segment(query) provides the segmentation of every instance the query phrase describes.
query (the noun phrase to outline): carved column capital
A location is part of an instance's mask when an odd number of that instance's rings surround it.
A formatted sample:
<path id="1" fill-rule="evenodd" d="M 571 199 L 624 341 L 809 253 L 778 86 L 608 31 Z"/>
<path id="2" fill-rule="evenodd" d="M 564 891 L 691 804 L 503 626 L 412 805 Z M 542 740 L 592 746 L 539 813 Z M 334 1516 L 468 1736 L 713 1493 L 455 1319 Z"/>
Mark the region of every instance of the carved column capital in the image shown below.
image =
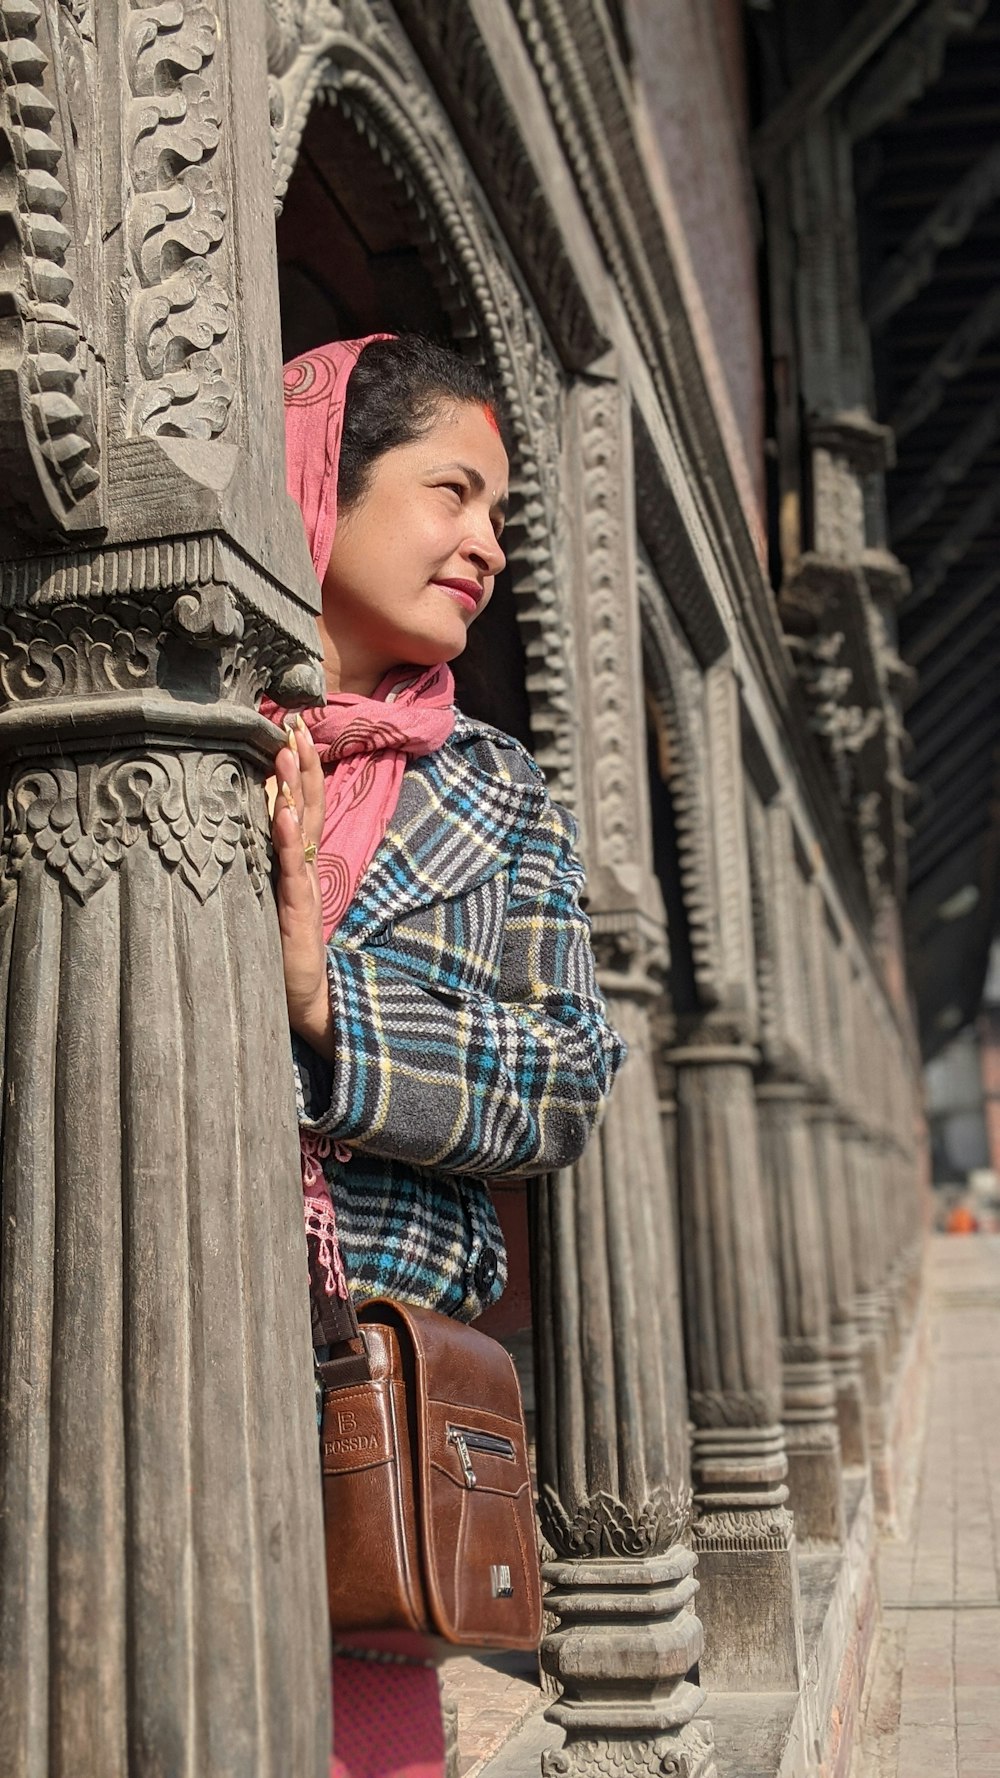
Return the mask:
<path id="1" fill-rule="evenodd" d="M 588 910 L 592 925 L 592 941 L 597 962 L 600 985 L 608 997 L 626 996 L 643 1001 L 658 1001 L 663 995 L 663 981 L 669 962 L 668 938 L 658 883 L 651 881 L 645 908 L 631 904 L 631 898 L 622 897 L 618 906 L 607 905 L 611 898 L 601 894 L 602 884 L 598 873 L 596 905 L 590 900 Z"/>

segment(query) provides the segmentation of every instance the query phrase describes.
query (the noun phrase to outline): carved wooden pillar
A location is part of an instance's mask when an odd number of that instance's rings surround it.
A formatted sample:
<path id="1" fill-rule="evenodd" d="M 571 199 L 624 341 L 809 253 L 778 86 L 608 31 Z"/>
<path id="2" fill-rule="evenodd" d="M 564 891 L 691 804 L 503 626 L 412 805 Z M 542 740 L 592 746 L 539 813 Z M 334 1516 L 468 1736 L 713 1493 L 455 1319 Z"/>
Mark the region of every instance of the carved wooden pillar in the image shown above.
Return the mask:
<path id="1" fill-rule="evenodd" d="M 811 1541 L 831 1542 L 843 1539 L 844 1526 L 835 1389 L 830 1357 L 830 1330 L 825 1257 L 812 1140 L 804 1087 L 772 1078 L 761 1085 L 757 1094 L 763 1175 L 770 1216 L 772 1257 L 777 1284 L 783 1367 L 783 1408 L 789 1469 L 789 1499 L 799 1536 Z"/>
<path id="2" fill-rule="evenodd" d="M 676 1080 L 677 1176 L 689 1410 L 693 1426 L 694 1545 L 698 1554 L 707 1647 L 701 1670 L 713 1690 L 794 1689 L 801 1670 L 801 1621 L 792 1520 L 785 1506 L 787 1463 L 781 1418 L 780 1357 L 761 1179 L 752 1071 L 760 1058 L 754 1042 L 764 1010 L 758 1005 L 737 690 L 728 661 L 722 656 L 699 683 L 700 702 L 667 714 L 676 825 L 685 845 L 679 871 L 685 884 L 695 992 L 678 1021 L 678 1040 L 665 1054 Z M 701 772 L 683 769 L 684 753 L 705 759 Z M 677 686 L 684 687 L 683 659 L 673 669 Z"/>
<path id="3" fill-rule="evenodd" d="M 694 1540 L 703 1592 L 703 1611 L 712 1631 L 702 1671 L 714 1690 L 787 1690 L 798 1686 L 802 1660 L 800 1606 L 792 1518 L 785 1505 L 787 1464 L 782 1416 L 778 1336 L 758 1153 L 757 1115 L 753 1085 L 754 1051 L 745 1045 L 712 1041 L 708 1031 L 703 1040 L 672 1051 L 677 1074 L 678 1165 L 682 1242 L 682 1272 L 690 1412 L 693 1425 L 692 1475 L 695 1499 Z"/>
<path id="4" fill-rule="evenodd" d="M 869 1450 L 873 1466 L 882 1459 L 886 1442 L 885 1408 L 887 1380 L 884 1295 L 882 1290 L 880 1221 L 873 1191 L 867 1136 L 846 1118 L 841 1125 L 842 1158 L 846 1175 L 849 1216 L 856 1285 L 855 1307 L 860 1349 Z"/>
<path id="5" fill-rule="evenodd" d="M 826 1293 L 829 1315 L 829 1350 L 834 1379 L 841 1457 L 844 1465 L 864 1465 L 868 1458 L 859 1344 L 855 1319 L 855 1291 L 846 1185 L 834 1102 L 844 1087 L 841 1079 L 843 1015 L 839 989 L 839 948 L 830 927 L 819 884 L 813 879 L 805 889 L 804 903 L 810 941 L 807 951 L 810 1022 L 816 1065 L 812 1101 L 809 1112 L 826 1279 Z"/>
<path id="6" fill-rule="evenodd" d="M 584 757 L 583 831 L 594 934 L 611 1019 L 627 1039 L 630 1053 L 600 1129 L 577 1168 L 538 1186 L 534 1218 L 535 1313 L 540 1514 L 551 1556 L 544 1569 L 556 1626 L 543 1642 L 542 1661 L 561 1689 L 547 1716 L 565 1729 L 566 1747 L 542 1760 L 548 1778 L 601 1771 L 622 1778 L 673 1770 L 706 1778 L 715 1773 L 710 1728 L 690 1721 L 703 1700 L 695 1676 L 703 1632 L 695 1610 L 694 1556 L 682 1540 L 690 1512 L 684 1375 L 669 1178 L 661 1126 L 650 1019 L 664 959 L 664 916 L 651 862 L 641 677 L 628 394 L 612 380 L 580 383 L 571 395 L 567 431 L 567 474 L 576 492 L 578 687 Z"/>
<path id="7" fill-rule="evenodd" d="M 690 1510 L 675 1253 L 645 1006 L 612 988 L 606 975 L 610 1015 L 629 1043 L 630 1055 L 599 1133 L 571 1176 L 557 1176 L 538 1190 L 535 1230 L 539 1485 L 542 1533 L 553 1554 L 544 1569 L 558 1626 L 544 1642 L 542 1659 L 563 1693 L 547 1714 L 567 1731 L 567 1750 L 546 1757 L 546 1774 L 589 1774 L 599 1767 L 623 1776 L 658 1771 L 666 1758 L 685 1756 L 692 1774 L 712 1770 L 708 1732 L 688 1723 L 703 1697 L 692 1675 L 702 1651 L 702 1627 L 695 1611 L 694 1557 L 683 1541 Z"/>
<path id="8" fill-rule="evenodd" d="M 827 1104 L 813 1106 L 811 1121 L 819 1201 L 825 1239 L 827 1290 L 830 1313 L 830 1360 L 833 1371 L 842 1462 L 850 1466 L 866 1465 L 868 1452 L 860 1346 L 856 1322 L 856 1298 L 848 1197 L 843 1153 L 837 1117 Z"/>
<path id="9" fill-rule="evenodd" d="M 99 7 L 2 0 L 0 90 L 7 155 L 6 349 L 1 383 L 4 525 L 0 646 L 0 771 L 4 809 L 0 886 L 0 974 L 4 995 L 0 1317 L 0 1769 L 23 1778 L 238 1778 L 326 1774 L 329 1757 L 329 1689 L 320 1507 L 295 1115 L 262 790 L 275 735 L 253 708 L 265 685 L 298 699 L 317 688 L 312 578 L 296 514 L 284 494 L 263 13 L 258 6 L 107 0 Z"/>

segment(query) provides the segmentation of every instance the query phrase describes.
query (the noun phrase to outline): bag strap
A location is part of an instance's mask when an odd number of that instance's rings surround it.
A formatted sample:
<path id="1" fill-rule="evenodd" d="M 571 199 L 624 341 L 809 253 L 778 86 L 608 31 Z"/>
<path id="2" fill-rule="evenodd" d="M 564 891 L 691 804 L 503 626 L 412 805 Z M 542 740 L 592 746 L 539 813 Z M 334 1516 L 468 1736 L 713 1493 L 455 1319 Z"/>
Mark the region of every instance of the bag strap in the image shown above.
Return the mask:
<path id="1" fill-rule="evenodd" d="M 367 1350 L 350 1293 L 345 1297 L 329 1295 L 311 1267 L 310 1275 L 314 1344 L 324 1344 L 331 1350 L 327 1361 L 316 1364 L 316 1373 L 324 1389 L 337 1388 L 371 1380 L 371 1370 Z"/>

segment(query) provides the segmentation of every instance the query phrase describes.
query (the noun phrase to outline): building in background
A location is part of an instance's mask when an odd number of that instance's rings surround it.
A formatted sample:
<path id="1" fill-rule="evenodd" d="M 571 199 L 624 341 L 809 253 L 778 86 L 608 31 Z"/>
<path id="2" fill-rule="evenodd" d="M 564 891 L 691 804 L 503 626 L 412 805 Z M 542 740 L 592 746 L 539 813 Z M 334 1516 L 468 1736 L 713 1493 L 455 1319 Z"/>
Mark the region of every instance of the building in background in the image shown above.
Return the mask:
<path id="1" fill-rule="evenodd" d="M 505 1195 L 516 1265 L 508 1330 L 532 1376 L 547 1624 L 548 1777 L 846 1772 L 878 1612 L 874 1524 L 891 1524 L 921 1356 L 920 1282 L 928 1177 L 921 1060 L 975 1013 L 996 918 L 1000 291 L 995 276 L 1000 0 L 844 0 L 824 7 L 711 0 L 0 0 L 3 548 L 0 749 L 5 804 L 0 939 L 6 997 L 0 1317 L 0 1718 L 10 1770 L 118 1778 L 144 1762 L 214 1778 L 325 1774 L 329 1742 L 318 1492 L 280 971 L 260 835 L 270 733 L 254 709 L 265 688 L 287 704 L 318 697 L 315 584 L 283 482 L 279 358 L 336 335 L 419 327 L 486 361 L 501 388 L 513 439 L 509 564 L 460 672 L 465 707 L 522 737 L 579 821 L 602 984 L 631 1055 L 598 1137 L 573 1172 Z"/>

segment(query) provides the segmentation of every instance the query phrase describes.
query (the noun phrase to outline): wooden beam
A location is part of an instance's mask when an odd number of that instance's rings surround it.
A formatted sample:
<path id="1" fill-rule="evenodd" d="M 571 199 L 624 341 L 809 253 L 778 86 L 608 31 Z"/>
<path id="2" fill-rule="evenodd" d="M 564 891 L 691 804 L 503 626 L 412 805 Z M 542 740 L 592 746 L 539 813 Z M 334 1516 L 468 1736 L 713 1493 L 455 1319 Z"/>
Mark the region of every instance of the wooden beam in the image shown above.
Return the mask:
<path id="1" fill-rule="evenodd" d="M 927 624 L 900 650 L 907 665 L 919 670 L 922 662 L 928 659 L 953 630 L 975 611 L 984 600 L 990 598 L 1000 585 L 1000 564 L 993 564 L 974 579 L 964 593 L 954 595 L 936 620 Z"/>
<path id="2" fill-rule="evenodd" d="M 986 748 L 996 745 L 1000 723 L 1000 712 L 988 712 L 986 722 L 974 721 L 964 736 L 960 745 L 953 744 L 943 751 L 930 766 L 922 767 L 919 779 L 920 789 L 932 784 L 937 791 L 972 760 Z M 990 714 L 994 718 L 991 725 Z"/>
<path id="3" fill-rule="evenodd" d="M 990 526 L 1000 512 L 1000 475 L 997 475 L 966 507 L 941 540 L 926 556 L 921 567 L 913 576 L 913 590 L 901 607 L 902 614 L 907 615 L 938 591 L 952 568 L 962 561 L 972 546 Z"/>
<path id="4" fill-rule="evenodd" d="M 922 884 L 948 863 L 953 855 L 981 843 L 989 832 L 992 824 L 988 803 L 983 809 L 982 818 L 977 823 L 974 815 L 967 814 L 959 832 L 946 835 L 942 844 L 921 853 L 915 858 L 907 860 L 907 893 L 912 896 L 918 884 Z M 964 824 L 970 820 L 974 823 L 970 827 Z"/>
<path id="5" fill-rule="evenodd" d="M 873 331 L 878 332 L 899 309 L 912 300 L 932 279 L 940 252 L 954 247 L 964 240 L 979 215 L 992 204 L 1000 193 L 1000 144 L 994 144 L 982 155 L 933 207 L 900 247 L 887 260 L 874 281 L 866 303 L 866 317 Z"/>
<path id="6" fill-rule="evenodd" d="M 974 813 L 980 801 L 988 799 L 995 768 L 993 749 L 988 739 L 984 738 L 982 751 L 973 764 L 965 767 L 961 782 L 956 785 L 947 781 L 929 790 L 915 815 L 911 817 L 912 836 L 910 850 L 915 858 L 921 850 L 932 850 L 940 834 L 949 832 L 956 822 L 960 823 Z"/>
<path id="7" fill-rule="evenodd" d="M 940 684 L 951 676 L 956 666 L 981 645 L 992 641 L 994 631 L 1000 630 L 1000 607 L 993 601 L 973 622 L 966 632 L 952 638 L 949 644 L 929 663 L 918 681 L 916 694 L 910 708 L 914 709 Z"/>
<path id="8" fill-rule="evenodd" d="M 889 518 L 890 534 L 895 547 L 930 518 L 945 498 L 950 488 L 963 480 L 972 466 L 1000 434 L 1000 395 L 996 395 L 974 418 L 920 477 L 897 506 L 891 509 Z"/>
<path id="9" fill-rule="evenodd" d="M 986 10 L 990 0 L 931 0 L 901 34 L 889 44 L 876 63 L 868 68 L 845 108 L 845 128 L 854 142 L 869 136 L 885 124 L 895 120 L 941 77 L 948 40 L 954 35 L 972 33 Z"/>
<path id="10" fill-rule="evenodd" d="M 917 748 L 927 749 L 932 739 L 937 743 L 940 724 L 942 745 L 964 716 L 963 702 L 987 680 L 991 681 L 986 694 L 991 700 L 996 698 L 995 676 L 1000 659 L 1000 647 L 995 646 L 980 653 L 946 686 L 931 692 L 919 707 L 911 706 L 906 715 L 906 727 Z"/>
<path id="11" fill-rule="evenodd" d="M 939 406 L 948 390 L 971 366 L 984 346 L 1000 332 L 1000 285 L 995 285 L 957 327 L 910 385 L 889 420 L 898 441 L 910 433 Z"/>
<path id="12" fill-rule="evenodd" d="M 945 856 L 962 842 L 968 834 L 987 828 L 991 822 L 991 796 L 994 780 L 994 773 L 988 770 L 969 791 L 950 805 L 946 818 L 939 826 L 933 825 L 925 829 L 911 849 L 909 861 L 917 874 L 923 874 L 934 861 Z"/>
<path id="13" fill-rule="evenodd" d="M 752 158 L 757 171 L 764 175 L 778 154 L 792 142 L 814 118 L 822 114 L 872 58 L 896 29 L 910 17 L 922 0 L 869 0 L 827 51 L 791 89 L 755 132 L 752 143 Z"/>
<path id="14" fill-rule="evenodd" d="M 923 740 L 915 739 L 911 770 L 915 779 L 919 783 L 928 765 L 955 743 L 957 737 L 965 734 L 971 724 L 993 709 L 996 703 L 996 690 L 993 681 L 993 662 L 989 659 L 984 667 L 976 674 L 977 686 L 971 684 L 963 691 L 960 701 L 953 696 L 949 703 L 950 716 L 931 724 Z M 989 684 L 983 683 L 989 677 Z"/>

